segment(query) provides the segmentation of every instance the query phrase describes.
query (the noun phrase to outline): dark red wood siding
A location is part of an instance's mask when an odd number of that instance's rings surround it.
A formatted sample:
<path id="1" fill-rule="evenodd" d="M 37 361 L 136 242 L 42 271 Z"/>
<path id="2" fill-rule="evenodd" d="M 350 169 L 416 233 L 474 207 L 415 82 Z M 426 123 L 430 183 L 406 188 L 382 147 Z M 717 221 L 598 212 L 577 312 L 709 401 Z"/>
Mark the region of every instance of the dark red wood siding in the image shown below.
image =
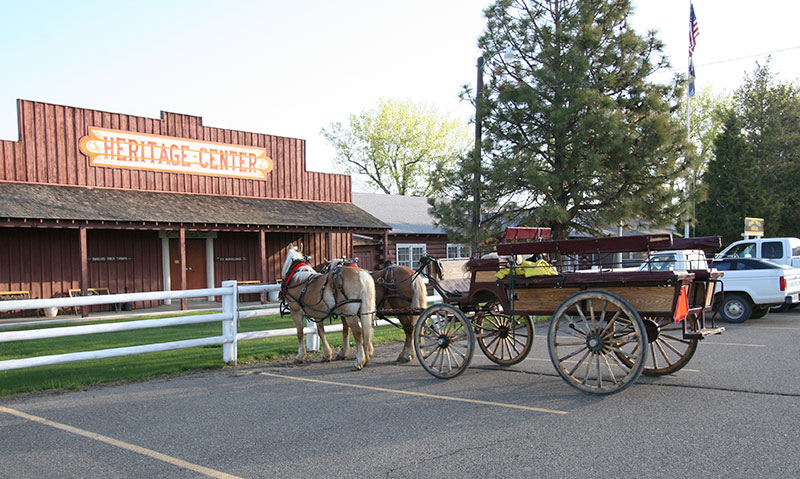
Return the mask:
<path id="1" fill-rule="evenodd" d="M 350 176 L 346 175 L 306 171 L 305 140 L 203 126 L 201 117 L 164 112 L 161 119 L 156 119 L 22 100 L 18 100 L 20 141 L 0 141 L 0 181 L 40 183 L 172 192 L 342 202 L 351 202 L 351 189 Z M 91 126 L 159 135 L 265 148 L 274 165 L 266 180 L 257 180 L 130 169 L 90 166 L 88 157 L 80 152 L 79 143 Z"/>
<path id="2" fill-rule="evenodd" d="M 0 290 L 6 291 L 29 290 L 32 298 L 47 298 L 67 296 L 70 289 L 80 289 L 79 233 L 77 229 L 4 228 L 0 237 Z M 160 242 L 157 232 L 150 231 L 89 230 L 87 236 L 89 263 L 89 288 L 108 288 L 110 293 L 124 293 L 126 286 L 130 292 L 158 291 L 162 289 Z M 136 303 L 135 307 L 151 307 L 155 302 Z M 109 308 L 98 306 L 91 309 L 97 311 Z"/>

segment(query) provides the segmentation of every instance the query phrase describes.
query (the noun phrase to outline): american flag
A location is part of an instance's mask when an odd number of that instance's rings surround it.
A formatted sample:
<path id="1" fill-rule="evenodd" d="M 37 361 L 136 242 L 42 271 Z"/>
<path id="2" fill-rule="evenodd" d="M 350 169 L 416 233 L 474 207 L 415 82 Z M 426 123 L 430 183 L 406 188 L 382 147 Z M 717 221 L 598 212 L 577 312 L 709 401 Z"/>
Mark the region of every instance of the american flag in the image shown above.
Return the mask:
<path id="1" fill-rule="evenodd" d="M 689 51 L 690 57 L 693 53 L 696 45 L 696 39 L 698 35 L 699 31 L 697 21 L 692 3 L 690 3 L 690 30 L 689 47 Z"/>

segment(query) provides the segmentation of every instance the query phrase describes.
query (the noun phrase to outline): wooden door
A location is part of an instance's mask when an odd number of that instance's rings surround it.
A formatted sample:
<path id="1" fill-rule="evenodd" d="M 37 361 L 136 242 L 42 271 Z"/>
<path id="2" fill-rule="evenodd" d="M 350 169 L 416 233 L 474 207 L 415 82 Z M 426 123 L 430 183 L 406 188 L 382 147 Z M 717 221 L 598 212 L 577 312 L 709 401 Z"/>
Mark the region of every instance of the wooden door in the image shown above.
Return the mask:
<path id="1" fill-rule="evenodd" d="M 204 289 L 208 287 L 206 281 L 206 239 L 186 239 L 186 257 L 187 289 Z M 179 241 L 175 239 L 170 239 L 170 273 L 172 290 L 176 290 L 180 289 L 180 258 Z"/>

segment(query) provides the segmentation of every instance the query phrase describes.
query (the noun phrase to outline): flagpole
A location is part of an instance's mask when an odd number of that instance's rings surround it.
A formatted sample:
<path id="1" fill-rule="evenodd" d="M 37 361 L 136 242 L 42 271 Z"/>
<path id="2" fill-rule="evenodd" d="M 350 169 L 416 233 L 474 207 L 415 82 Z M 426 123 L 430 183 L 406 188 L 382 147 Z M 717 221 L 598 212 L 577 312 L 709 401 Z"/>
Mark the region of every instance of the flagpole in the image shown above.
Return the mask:
<path id="1" fill-rule="evenodd" d="M 691 142 L 690 129 L 690 96 L 691 70 L 692 55 L 691 48 L 691 41 L 690 39 L 687 70 L 686 111 L 687 148 L 687 150 Z M 690 200 L 690 183 L 689 178 L 687 178 L 686 185 L 687 218 L 684 225 L 684 237 L 686 238 L 690 237 L 690 222 L 691 218 L 689 210 Z M 690 6 L 690 12 L 692 8 L 692 0 L 689 0 Z M 691 29 L 692 27 L 690 23 L 690 38 L 692 34 Z"/>

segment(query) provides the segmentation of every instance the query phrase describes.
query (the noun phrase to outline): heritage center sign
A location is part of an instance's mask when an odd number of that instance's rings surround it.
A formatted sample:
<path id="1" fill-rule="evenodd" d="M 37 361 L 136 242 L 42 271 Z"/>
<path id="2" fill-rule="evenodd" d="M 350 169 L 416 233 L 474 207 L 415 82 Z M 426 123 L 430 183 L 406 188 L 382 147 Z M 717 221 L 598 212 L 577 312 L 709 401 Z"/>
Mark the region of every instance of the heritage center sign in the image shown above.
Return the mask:
<path id="1" fill-rule="evenodd" d="M 115 167 L 167 172 L 197 174 L 263 180 L 274 165 L 273 160 L 268 157 L 264 148 L 228 144 L 178 138 L 94 127 L 89 127 L 89 135 L 80 139 L 80 150 L 89 157 L 91 166 Z"/>

